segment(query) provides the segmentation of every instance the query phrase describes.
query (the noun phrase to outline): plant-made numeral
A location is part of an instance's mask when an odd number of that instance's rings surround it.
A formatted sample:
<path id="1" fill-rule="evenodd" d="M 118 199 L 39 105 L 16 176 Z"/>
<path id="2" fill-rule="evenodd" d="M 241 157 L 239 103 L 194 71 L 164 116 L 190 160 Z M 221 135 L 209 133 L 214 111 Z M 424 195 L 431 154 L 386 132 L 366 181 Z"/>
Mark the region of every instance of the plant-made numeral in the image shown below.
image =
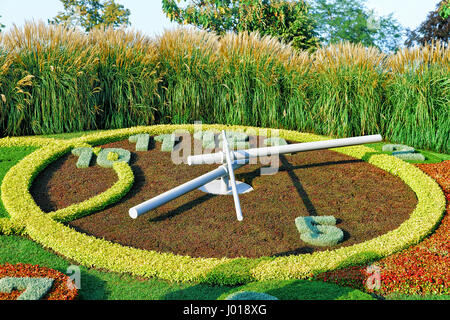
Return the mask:
<path id="1" fill-rule="evenodd" d="M 99 151 L 97 155 L 97 164 L 102 167 L 108 168 L 112 168 L 114 162 L 125 162 L 129 163 L 131 156 L 130 151 L 120 148 L 106 148 Z M 88 168 L 95 150 L 94 148 L 86 147 L 80 147 L 72 150 L 72 154 L 73 154 L 79 157 L 76 165 L 78 169 L 79 168 Z"/>
<path id="2" fill-rule="evenodd" d="M 136 151 L 148 151 L 149 143 L 150 139 L 150 135 L 148 134 L 137 134 L 129 137 L 129 141 L 132 143 L 136 143 Z"/>
<path id="3" fill-rule="evenodd" d="M 93 152 L 92 148 L 86 147 L 79 147 L 81 148 L 76 148 L 72 150 L 72 154 L 79 157 L 78 158 L 76 165 L 77 168 L 88 168 L 92 158 L 94 152 Z"/>
<path id="4" fill-rule="evenodd" d="M 227 140 L 229 143 L 230 148 L 235 149 L 246 149 L 250 148 L 249 137 L 246 133 L 242 132 L 234 131 L 228 131 L 226 134 Z M 223 139 L 222 135 L 219 135 L 219 148 L 223 148 Z"/>
<path id="5" fill-rule="evenodd" d="M 78 160 L 76 164 L 77 168 L 88 168 L 94 153 L 97 157 L 97 164 L 102 167 L 111 168 L 115 162 L 121 161 L 129 163 L 132 154 L 127 150 L 120 148 L 109 148 L 103 149 L 99 147 L 80 147 L 72 149 L 72 154 L 78 156 Z M 157 135 L 154 140 L 162 143 L 161 147 L 161 151 L 167 151 L 171 152 L 175 151 L 176 144 L 180 141 L 186 144 L 176 149 L 184 149 L 187 147 L 190 155 L 190 141 L 181 138 L 190 133 L 185 130 L 175 130 L 173 133 Z M 222 147 L 222 136 L 216 138 L 216 134 L 212 131 L 203 131 L 194 133 L 194 139 L 202 140 L 203 147 L 214 149 L 218 141 L 219 147 Z M 251 147 L 248 141 L 249 136 L 245 133 L 231 131 L 226 133 L 232 149 L 243 149 Z M 128 137 L 129 142 L 136 143 L 136 151 L 148 151 L 150 140 L 150 134 L 135 134 Z M 178 158 L 175 163 L 179 164 Z"/>
<path id="6" fill-rule="evenodd" d="M 106 148 L 101 150 L 97 157 L 97 164 L 102 167 L 107 168 L 111 168 L 113 167 L 113 163 L 118 162 L 124 162 L 129 163 L 131 156 L 131 155 L 130 151 L 120 148 Z"/>
<path id="7" fill-rule="evenodd" d="M 394 156 L 403 160 L 416 161 L 422 161 L 426 160 L 425 156 L 418 152 L 412 147 L 406 145 L 400 144 L 387 144 L 382 146 L 382 151 L 387 152 L 391 152 L 393 157 Z"/>
<path id="8" fill-rule="evenodd" d="M 222 135 L 218 135 L 213 131 L 207 130 L 205 131 L 199 131 L 194 133 L 194 139 L 201 140 L 203 148 L 208 149 L 215 149 L 217 145 L 219 149 L 222 148 L 223 140 Z M 250 147 L 250 143 L 248 142 L 249 138 L 247 134 L 243 132 L 233 131 L 227 131 L 226 134 L 227 138 L 230 148 L 235 149 L 246 149 Z"/>
<path id="9" fill-rule="evenodd" d="M 286 145 L 288 144 L 285 139 L 278 137 L 272 137 L 264 139 L 264 145 L 267 146 L 279 146 Z"/>
<path id="10" fill-rule="evenodd" d="M 170 134 L 164 134 L 154 137 L 155 141 L 162 142 L 161 149 L 161 151 L 173 151 L 174 146 L 178 139 L 174 133 Z"/>
<path id="11" fill-rule="evenodd" d="M 11 277 L 5 277 L 0 279 L 0 292 L 5 293 L 10 293 L 14 290 L 25 290 L 16 300 L 38 300 L 45 296 L 51 288 L 53 283 L 53 279 L 47 278 Z"/>
<path id="12" fill-rule="evenodd" d="M 331 216 L 309 216 L 305 217 L 299 217 L 295 219 L 295 224 L 297 228 L 300 233 L 301 240 L 309 244 L 317 246 L 333 246 L 338 244 L 343 239 L 344 235 L 342 230 L 336 227 L 336 221 L 335 217 Z"/>

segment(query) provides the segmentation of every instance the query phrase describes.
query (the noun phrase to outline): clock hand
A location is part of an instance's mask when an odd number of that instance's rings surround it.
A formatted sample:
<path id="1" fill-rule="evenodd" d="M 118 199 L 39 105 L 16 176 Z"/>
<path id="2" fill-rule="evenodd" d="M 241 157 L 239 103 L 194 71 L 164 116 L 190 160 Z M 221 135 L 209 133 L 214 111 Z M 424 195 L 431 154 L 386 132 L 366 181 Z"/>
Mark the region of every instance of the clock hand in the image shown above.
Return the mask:
<path id="1" fill-rule="evenodd" d="M 231 185 L 233 196 L 236 212 L 237 217 L 238 221 L 242 221 L 243 219 L 238 193 L 237 191 L 235 178 L 233 168 L 232 161 L 234 160 L 232 154 L 229 149 L 229 145 L 227 140 L 225 130 L 222 131 L 223 141 L 223 149 L 222 151 L 224 152 L 227 164 L 228 170 L 229 181 Z"/>

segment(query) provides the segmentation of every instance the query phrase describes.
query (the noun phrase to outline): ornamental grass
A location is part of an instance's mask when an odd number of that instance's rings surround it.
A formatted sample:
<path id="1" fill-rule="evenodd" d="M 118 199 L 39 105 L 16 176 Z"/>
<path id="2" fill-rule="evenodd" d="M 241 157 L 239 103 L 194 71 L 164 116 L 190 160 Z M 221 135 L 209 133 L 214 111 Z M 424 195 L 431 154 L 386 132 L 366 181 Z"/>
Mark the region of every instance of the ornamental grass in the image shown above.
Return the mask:
<path id="1" fill-rule="evenodd" d="M 450 153 L 449 133 L 450 117 L 449 47 L 442 43 L 401 50 L 395 54 L 385 54 L 374 48 L 347 43 L 339 43 L 320 48 L 314 53 L 299 51 L 272 38 L 254 33 L 226 34 L 221 38 L 204 31 L 187 28 L 172 29 L 152 39 L 138 32 L 125 30 L 97 29 L 86 34 L 76 30 L 39 22 L 13 28 L 0 34 L 0 131 L 2 135 L 48 134 L 98 129 L 124 128 L 138 125 L 191 123 L 198 120 L 208 123 L 280 128 L 339 137 L 380 133 L 388 140 L 438 152 Z"/>

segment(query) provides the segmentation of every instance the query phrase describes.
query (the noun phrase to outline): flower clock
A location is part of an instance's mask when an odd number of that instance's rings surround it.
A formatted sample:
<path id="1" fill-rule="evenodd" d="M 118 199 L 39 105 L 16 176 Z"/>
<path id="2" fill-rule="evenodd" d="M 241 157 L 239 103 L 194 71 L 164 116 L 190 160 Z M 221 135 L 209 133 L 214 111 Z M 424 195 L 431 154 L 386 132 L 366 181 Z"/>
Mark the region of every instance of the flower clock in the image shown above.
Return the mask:
<path id="1" fill-rule="evenodd" d="M 242 208 L 246 213 L 244 221 L 235 221 L 232 197 L 210 195 L 199 191 L 187 198 L 181 197 L 175 202 L 135 219 L 129 218 L 127 209 L 202 172 L 189 170 L 187 165 L 173 161 L 172 154 L 182 152 L 175 132 L 189 133 L 203 149 L 221 145 L 216 133 L 225 130 L 239 133 L 229 139 L 231 145 L 248 147 L 252 137 L 263 138 L 266 144 L 319 141 L 329 139 L 322 136 L 285 130 L 275 130 L 240 126 L 202 125 L 203 134 L 198 134 L 193 125 L 159 125 L 97 132 L 68 140 L 44 138 L 2 138 L 0 146 L 33 146 L 38 148 L 9 170 L 1 184 L 1 200 L 10 217 L 0 219 L 1 231 L 26 235 L 38 243 L 81 265 L 116 272 L 176 281 L 190 281 L 224 285 L 232 285 L 265 280 L 305 279 L 317 274 L 354 264 L 370 262 L 390 255 L 418 243 L 433 231 L 442 218 L 446 201 L 442 191 L 435 181 L 417 168 L 393 156 L 378 153 L 366 146 L 343 147 L 325 151 L 314 151 L 307 156 L 299 154 L 280 156 L 279 172 L 272 175 L 261 175 L 261 165 L 254 164 L 245 171 L 236 172 L 237 177 L 251 185 L 255 191 L 241 195 Z M 77 173 L 89 172 L 90 181 L 99 173 L 112 177 L 110 183 L 97 183 L 103 190 L 80 201 L 46 208 L 34 191 L 37 183 L 48 170 L 62 170 L 67 167 L 71 170 L 73 197 L 84 193 L 90 184 L 75 182 Z M 46 296 L 56 278 L 39 272 L 39 280 L 33 280 L 32 272 L 7 273 L 0 273 L 0 289 L 6 292 L 14 287 L 23 291 L 22 295 Z M 395 194 L 396 190 L 407 195 L 406 200 Z M 378 203 L 379 198 L 390 199 L 391 203 Z M 366 191 L 372 185 L 374 195 Z M 30 270 L 23 265 L 16 270 Z M 69 191 L 60 197 L 70 197 Z"/>

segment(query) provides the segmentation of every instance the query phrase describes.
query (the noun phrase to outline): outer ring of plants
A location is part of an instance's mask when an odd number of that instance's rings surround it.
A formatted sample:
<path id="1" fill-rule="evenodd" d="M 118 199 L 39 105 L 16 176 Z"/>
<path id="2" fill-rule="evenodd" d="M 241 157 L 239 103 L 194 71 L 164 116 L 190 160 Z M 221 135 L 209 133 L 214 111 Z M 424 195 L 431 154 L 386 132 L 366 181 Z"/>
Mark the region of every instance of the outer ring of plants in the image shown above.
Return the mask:
<path id="1" fill-rule="evenodd" d="M 142 133 L 157 135 L 172 132 L 177 129 L 185 129 L 192 133 L 194 129 L 194 125 L 158 125 L 105 131 L 65 141 L 51 141 L 19 162 L 5 175 L 1 189 L 2 201 L 13 222 L 23 226 L 26 233 L 37 242 L 84 266 L 101 268 L 116 272 L 130 273 L 138 276 L 153 277 L 174 281 L 190 281 L 229 285 L 272 279 L 282 280 L 307 278 L 317 273 L 333 270 L 345 266 L 364 263 L 379 259 L 416 244 L 433 231 L 443 216 L 446 202 L 443 192 L 435 181 L 417 168 L 397 158 L 383 154 L 378 154 L 372 149 L 365 146 L 358 146 L 339 148 L 333 150 L 368 162 L 400 178 L 416 193 L 418 200 L 417 206 L 408 219 L 396 229 L 373 239 L 347 247 L 343 247 L 330 251 L 323 251 L 295 256 L 250 258 L 196 258 L 129 247 L 80 233 L 56 221 L 41 211 L 34 201 L 28 189 L 37 173 L 49 164 L 75 147 L 87 144 L 98 145 L 127 138 L 131 135 Z M 302 142 L 325 140 L 330 138 L 311 134 L 279 129 L 278 133 L 281 138 Z M 202 130 L 253 130 L 253 134 L 266 134 L 274 130 L 241 126 L 203 125 Z"/>

